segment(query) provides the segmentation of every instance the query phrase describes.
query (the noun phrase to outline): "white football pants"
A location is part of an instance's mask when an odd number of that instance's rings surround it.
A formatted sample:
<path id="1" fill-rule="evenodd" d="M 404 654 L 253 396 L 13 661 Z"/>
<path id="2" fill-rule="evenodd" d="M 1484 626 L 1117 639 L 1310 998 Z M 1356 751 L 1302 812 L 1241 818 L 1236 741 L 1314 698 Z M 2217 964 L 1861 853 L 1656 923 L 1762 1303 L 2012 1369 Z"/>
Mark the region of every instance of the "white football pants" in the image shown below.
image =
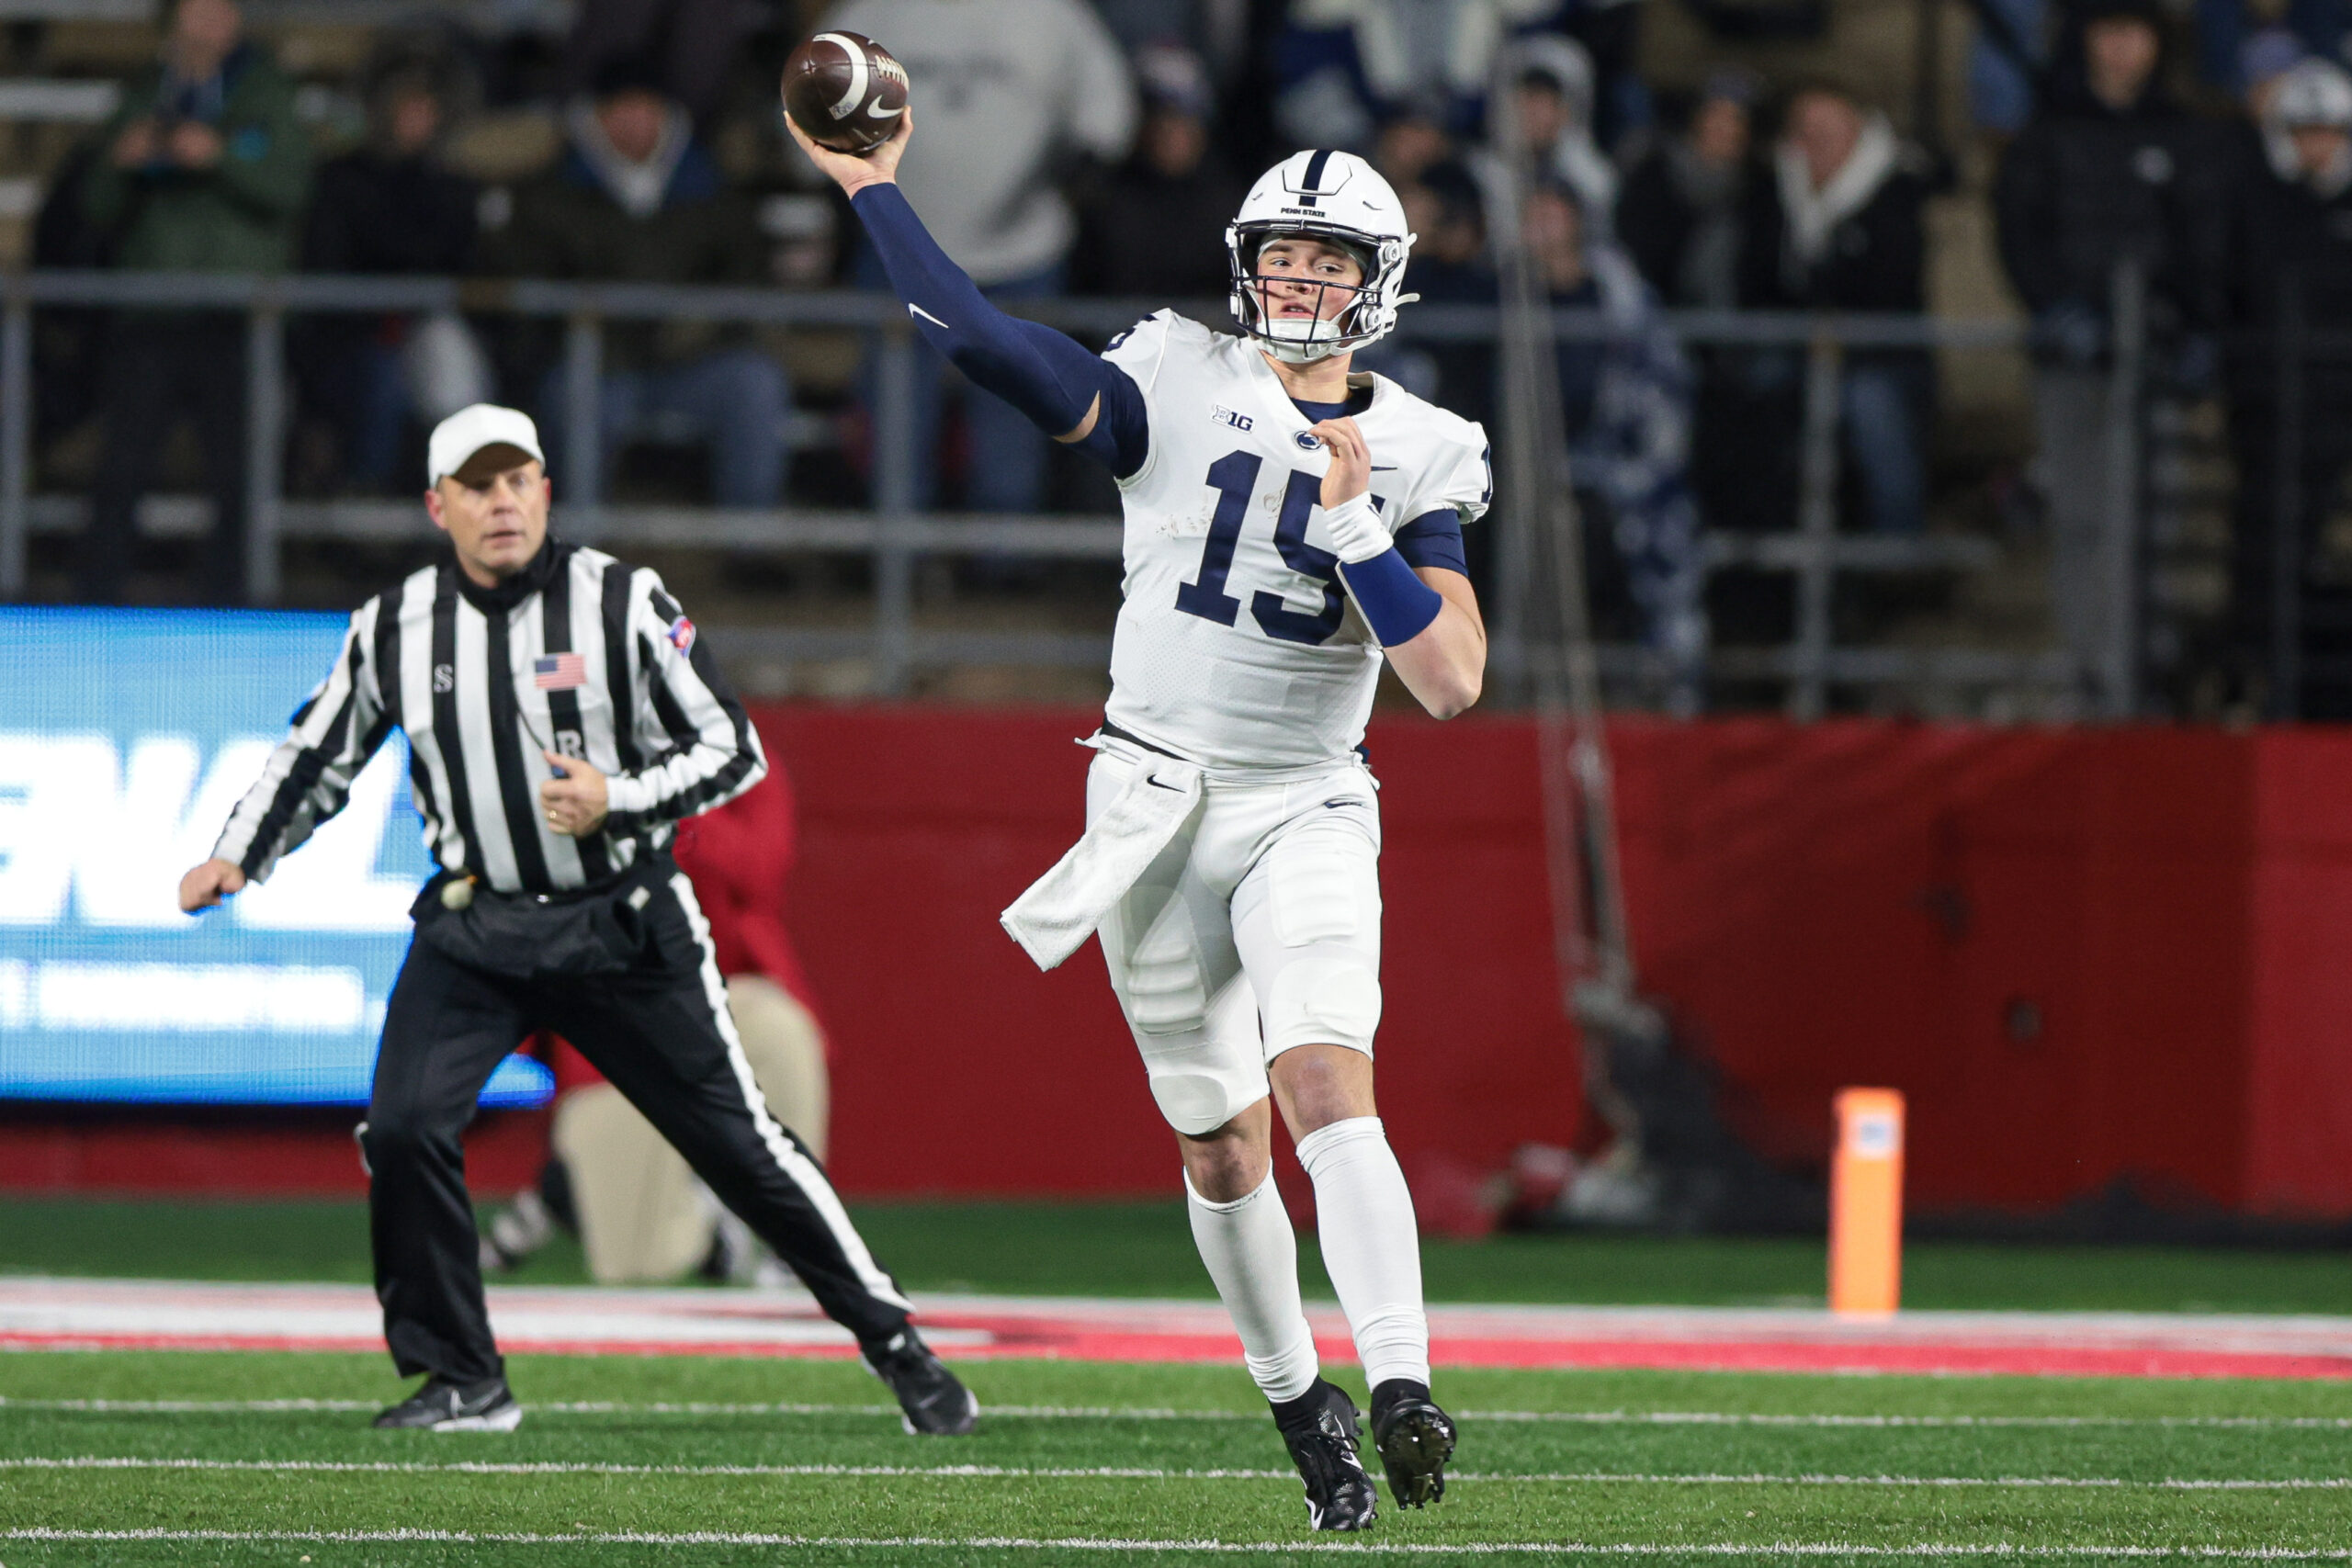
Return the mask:
<path id="1" fill-rule="evenodd" d="M 1239 782 L 1212 774 L 1193 817 L 1101 924 L 1098 932 L 1112 982 L 1148 1072 L 1154 1100 L 1170 1126 L 1188 1135 L 1204 1135 L 1270 1093 L 1266 1063 L 1295 1045 L 1332 1043 L 1371 1054 L 1379 1020 L 1380 829 L 1374 781 L 1353 759 L 1327 770 L 1278 773 L 1275 782 Z M 1104 739 L 1088 777 L 1089 821 L 1125 789 L 1143 753 L 1125 742 Z"/>

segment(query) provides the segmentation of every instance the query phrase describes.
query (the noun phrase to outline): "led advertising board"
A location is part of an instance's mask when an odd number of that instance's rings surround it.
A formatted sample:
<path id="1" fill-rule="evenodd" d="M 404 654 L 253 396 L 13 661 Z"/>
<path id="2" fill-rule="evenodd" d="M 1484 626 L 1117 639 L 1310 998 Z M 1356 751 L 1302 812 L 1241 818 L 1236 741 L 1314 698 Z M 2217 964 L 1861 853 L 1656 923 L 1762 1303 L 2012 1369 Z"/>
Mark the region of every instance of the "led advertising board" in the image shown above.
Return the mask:
<path id="1" fill-rule="evenodd" d="M 364 1104 L 388 994 L 410 940 L 409 905 L 431 869 L 407 786 L 405 739 L 395 735 L 357 779 L 347 806 L 260 883 L 198 919 L 177 909 L 178 878 L 206 856 L 235 803 L 256 779 L 295 708 L 332 666 L 347 621 L 339 615 L 0 607 L 0 1099 L 241 1104 Z M 511 1055 L 491 1078 L 484 1105 L 541 1104 L 551 1082 L 538 1063 Z"/>

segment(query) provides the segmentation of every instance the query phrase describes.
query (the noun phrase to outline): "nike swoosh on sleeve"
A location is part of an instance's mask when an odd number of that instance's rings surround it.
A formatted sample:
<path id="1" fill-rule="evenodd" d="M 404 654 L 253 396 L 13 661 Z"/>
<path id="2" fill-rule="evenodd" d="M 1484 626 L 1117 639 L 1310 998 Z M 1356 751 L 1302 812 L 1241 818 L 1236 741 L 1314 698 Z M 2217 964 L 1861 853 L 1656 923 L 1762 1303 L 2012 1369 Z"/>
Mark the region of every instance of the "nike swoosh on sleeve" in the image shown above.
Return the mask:
<path id="1" fill-rule="evenodd" d="M 953 330 L 946 322 L 914 304 L 909 303 L 907 308 L 910 315 L 931 322 L 939 326 L 944 330 Z"/>

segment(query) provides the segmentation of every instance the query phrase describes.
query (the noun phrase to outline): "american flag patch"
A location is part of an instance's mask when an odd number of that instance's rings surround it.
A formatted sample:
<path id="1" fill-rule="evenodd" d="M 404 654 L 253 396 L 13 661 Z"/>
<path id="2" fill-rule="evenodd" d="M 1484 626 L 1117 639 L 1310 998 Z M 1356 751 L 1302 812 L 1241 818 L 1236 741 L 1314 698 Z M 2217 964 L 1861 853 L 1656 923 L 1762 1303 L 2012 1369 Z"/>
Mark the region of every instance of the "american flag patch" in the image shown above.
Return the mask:
<path id="1" fill-rule="evenodd" d="M 550 691 L 577 689 L 586 682 L 587 673 L 583 657 L 576 651 L 537 657 L 534 661 L 534 683 L 537 690 Z"/>

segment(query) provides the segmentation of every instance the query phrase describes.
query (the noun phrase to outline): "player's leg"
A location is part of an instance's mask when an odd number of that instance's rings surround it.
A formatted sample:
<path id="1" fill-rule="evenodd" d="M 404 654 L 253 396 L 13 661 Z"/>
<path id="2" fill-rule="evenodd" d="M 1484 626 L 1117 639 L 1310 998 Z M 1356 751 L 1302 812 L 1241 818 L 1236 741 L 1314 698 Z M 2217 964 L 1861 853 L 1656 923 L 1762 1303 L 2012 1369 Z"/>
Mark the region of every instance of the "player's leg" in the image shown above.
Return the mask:
<path id="1" fill-rule="evenodd" d="M 505 985 L 450 961 L 421 941 L 412 945 L 390 996 L 361 1143 L 370 1176 L 369 1201 L 375 1276 L 388 1345 L 401 1375 L 433 1374 L 412 1399 L 379 1416 L 378 1425 L 511 1430 L 522 1414 L 509 1393 L 485 1309 L 475 1216 L 466 1184 L 460 1137 L 492 1070 L 528 1032 L 525 1011 Z"/>
<path id="2" fill-rule="evenodd" d="M 1343 1392 L 1321 1379 L 1314 1338 L 1301 1303 L 1295 1234 L 1271 1174 L 1271 1112 L 1254 998 L 1232 940 L 1227 885 L 1215 876 L 1218 861 L 1246 861 L 1247 811 L 1220 793 L 1139 878 L 1097 930 L 1114 987 L 1145 1063 L 1155 1100 L 1178 1136 L 1195 1245 L 1243 1343 L 1247 1368 L 1269 1403 L 1302 1476 L 1312 1523 L 1318 1529 L 1356 1529 L 1370 1525 L 1375 1513 L 1374 1495 L 1356 1456 L 1355 1411 Z M 1089 814 L 1101 810 L 1127 785 L 1131 765 L 1106 752 L 1090 773 Z"/>
<path id="3" fill-rule="evenodd" d="M 815 1157 L 771 1115 L 741 1048 L 702 912 L 683 873 L 655 891 L 640 913 L 652 936 L 651 966 L 615 979 L 567 987 L 548 998 L 548 1020 L 659 1129 L 716 1194 L 800 1276 L 825 1312 L 855 1334 L 868 1363 L 899 1396 L 911 1431 L 968 1431 L 978 1410 L 968 1393 L 929 1351 L 909 1325 L 910 1303 L 867 1248 Z"/>
<path id="4" fill-rule="evenodd" d="M 1272 1403 L 1293 1400 L 1313 1384 L 1318 1372 L 1313 1340 L 1299 1301 L 1295 1236 L 1271 1179 L 1268 1087 L 1257 1038 L 1255 1003 L 1231 939 L 1225 890 L 1205 877 L 1194 861 L 1223 804 L 1213 800 L 1158 856 L 1097 929 L 1110 979 L 1144 1061 L 1155 1102 L 1179 1139 L 1193 1232 L 1205 1266 L 1237 1326 L 1252 1377 Z M 1089 772 L 1089 818 L 1107 807 L 1128 785 L 1134 765 L 1116 752 L 1104 752 Z"/>
<path id="5" fill-rule="evenodd" d="M 1398 1502 L 1419 1506 L 1442 1494 L 1442 1467 L 1453 1448 L 1453 1426 L 1430 1399 L 1428 1330 L 1412 1199 L 1377 1113 L 1371 1052 L 1380 1015 L 1378 822 L 1370 780 L 1353 770 L 1312 791 L 1271 839 L 1234 896 L 1235 939 L 1261 998 L 1270 1083 L 1317 1194 L 1318 1239 L 1373 1392 L 1373 1430 Z"/>

